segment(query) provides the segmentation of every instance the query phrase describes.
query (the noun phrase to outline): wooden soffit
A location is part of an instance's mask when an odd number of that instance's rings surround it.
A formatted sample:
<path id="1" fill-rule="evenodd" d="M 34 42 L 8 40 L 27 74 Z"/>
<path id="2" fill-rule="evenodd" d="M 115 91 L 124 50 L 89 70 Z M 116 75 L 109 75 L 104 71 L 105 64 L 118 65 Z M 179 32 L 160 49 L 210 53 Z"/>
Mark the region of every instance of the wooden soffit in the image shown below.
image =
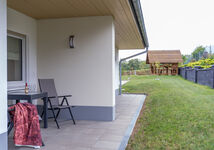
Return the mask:
<path id="1" fill-rule="evenodd" d="M 7 0 L 7 4 L 10 8 L 14 9 L 31 17 L 37 19 L 63 18 L 79 17 L 96 16 L 113 16 L 115 21 L 116 43 L 116 47 L 119 49 L 140 49 L 145 48 L 144 46 L 133 14 L 128 0 Z"/>

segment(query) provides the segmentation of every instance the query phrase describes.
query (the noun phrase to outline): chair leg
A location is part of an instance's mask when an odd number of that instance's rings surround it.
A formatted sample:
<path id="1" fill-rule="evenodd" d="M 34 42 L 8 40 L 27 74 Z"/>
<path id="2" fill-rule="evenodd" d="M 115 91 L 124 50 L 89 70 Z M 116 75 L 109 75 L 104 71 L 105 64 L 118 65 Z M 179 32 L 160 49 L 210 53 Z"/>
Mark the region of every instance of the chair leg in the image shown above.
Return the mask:
<path id="1" fill-rule="evenodd" d="M 56 118 L 57 119 L 59 114 L 61 110 L 60 108 L 57 113 Z"/>
<path id="2" fill-rule="evenodd" d="M 8 135 L 9 135 L 11 131 L 14 126 L 13 122 L 10 122 L 8 125 Z"/>
<path id="3" fill-rule="evenodd" d="M 56 118 L 56 116 L 54 112 L 54 110 L 55 109 L 51 108 L 54 118 L 55 121 L 58 128 L 59 129 L 60 128 L 58 122 Z"/>
<path id="4" fill-rule="evenodd" d="M 41 115 L 41 119 L 42 118 L 44 114 L 44 110 L 43 110 Z"/>
<path id="5" fill-rule="evenodd" d="M 76 124 L 74 118 L 70 107 L 68 107 L 70 114 L 74 124 Z M 64 98 L 66 102 L 67 106 L 69 106 L 69 105 L 68 101 L 66 97 L 64 97 Z"/>
<path id="6" fill-rule="evenodd" d="M 70 107 L 68 108 L 72 119 L 74 124 L 76 124 L 74 118 Z"/>
<path id="7" fill-rule="evenodd" d="M 58 122 L 53 108 L 51 102 L 49 98 L 48 101 L 50 105 L 54 118 L 55 121 L 58 128 L 59 129 L 60 128 Z"/>

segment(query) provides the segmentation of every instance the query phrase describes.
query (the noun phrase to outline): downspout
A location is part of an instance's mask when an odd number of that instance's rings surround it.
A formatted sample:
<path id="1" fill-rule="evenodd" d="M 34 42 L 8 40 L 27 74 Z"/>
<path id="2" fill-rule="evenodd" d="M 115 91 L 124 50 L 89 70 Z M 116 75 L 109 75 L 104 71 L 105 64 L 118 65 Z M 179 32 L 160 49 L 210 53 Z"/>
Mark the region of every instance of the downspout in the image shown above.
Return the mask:
<path id="1" fill-rule="evenodd" d="M 119 91 L 119 95 L 123 94 L 122 93 L 122 62 L 128 59 L 141 55 L 148 52 L 148 47 L 146 47 L 146 50 L 142 52 L 136 54 L 122 59 L 119 61 L 119 76 L 120 80 Z"/>
<path id="2" fill-rule="evenodd" d="M 120 80 L 119 91 L 119 95 L 123 94 L 122 93 L 122 66 L 121 66 L 123 61 L 124 61 L 131 58 L 141 55 L 145 53 L 147 53 L 149 45 L 147 36 L 144 22 L 144 19 L 141 6 L 140 0 L 128 0 L 133 14 L 139 31 L 142 39 L 142 43 L 143 43 L 146 49 L 146 50 L 137 54 L 124 58 L 119 61 L 119 74 Z"/>

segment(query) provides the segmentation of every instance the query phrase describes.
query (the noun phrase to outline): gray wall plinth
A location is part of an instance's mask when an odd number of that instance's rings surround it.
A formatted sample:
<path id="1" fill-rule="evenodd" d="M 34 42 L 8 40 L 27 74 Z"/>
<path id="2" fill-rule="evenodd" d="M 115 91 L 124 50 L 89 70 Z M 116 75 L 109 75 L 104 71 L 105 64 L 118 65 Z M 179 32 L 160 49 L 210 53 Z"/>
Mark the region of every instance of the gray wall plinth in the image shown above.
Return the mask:
<path id="1" fill-rule="evenodd" d="M 86 120 L 103 121 L 110 121 L 115 120 L 115 107 L 110 107 L 92 106 L 74 106 L 76 107 L 72 107 L 72 109 L 71 109 L 74 116 L 75 120 Z M 62 109 L 60 113 L 58 119 L 61 120 L 70 120 L 71 118 L 70 114 L 68 109 Z M 42 105 L 38 105 L 38 110 L 41 115 L 42 108 Z M 51 117 L 52 117 L 52 113 L 50 109 L 48 112 L 48 116 Z M 56 112 L 57 114 L 57 111 Z"/>
<path id="2" fill-rule="evenodd" d="M 7 132 L 6 132 L 2 134 L 0 134 L 0 150 L 7 150 L 8 148 L 8 143 L 7 139 L 8 141 Z"/>

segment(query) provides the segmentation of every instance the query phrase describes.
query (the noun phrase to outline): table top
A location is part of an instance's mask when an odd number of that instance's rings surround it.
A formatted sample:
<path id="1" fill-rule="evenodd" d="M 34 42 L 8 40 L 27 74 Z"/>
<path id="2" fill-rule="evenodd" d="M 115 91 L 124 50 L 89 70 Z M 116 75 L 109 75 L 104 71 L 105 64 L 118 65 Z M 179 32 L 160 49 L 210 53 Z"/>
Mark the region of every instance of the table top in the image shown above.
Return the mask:
<path id="1" fill-rule="evenodd" d="M 46 96 L 48 95 L 47 92 L 31 91 L 30 90 L 28 94 L 24 93 L 26 92 L 16 91 L 11 91 L 6 95 L 8 95 L 8 99 L 11 100 L 21 100 L 19 99 L 23 100 L 27 100 L 29 99 L 31 100 L 36 99 L 48 97 Z"/>

